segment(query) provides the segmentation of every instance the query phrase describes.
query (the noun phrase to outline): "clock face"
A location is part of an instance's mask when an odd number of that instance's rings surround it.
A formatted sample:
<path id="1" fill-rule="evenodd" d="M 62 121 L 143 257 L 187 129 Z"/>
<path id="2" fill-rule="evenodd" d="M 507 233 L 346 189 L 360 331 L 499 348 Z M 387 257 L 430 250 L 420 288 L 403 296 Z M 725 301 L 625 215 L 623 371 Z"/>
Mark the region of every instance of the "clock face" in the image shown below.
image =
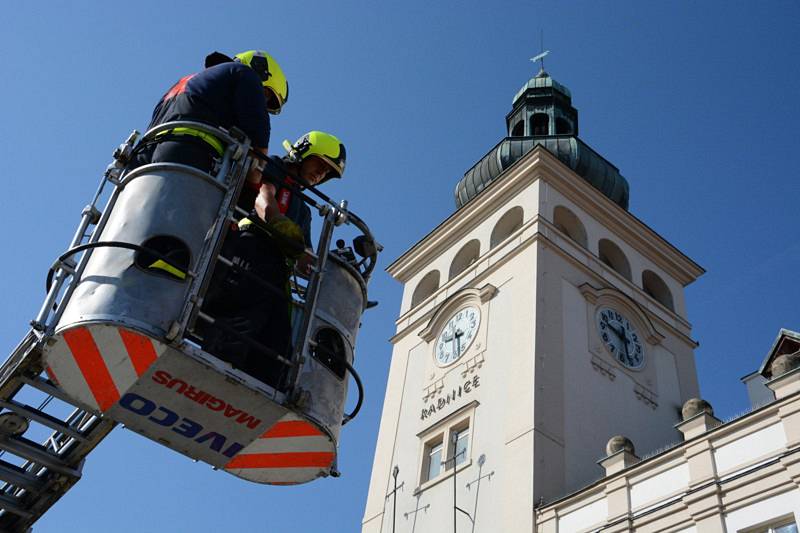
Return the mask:
<path id="1" fill-rule="evenodd" d="M 634 369 L 641 369 L 644 364 L 644 348 L 642 340 L 634 325 L 621 313 L 609 307 L 602 307 L 597 310 L 596 321 L 598 332 L 604 344 L 614 358 L 627 368 Z"/>
<path id="2" fill-rule="evenodd" d="M 435 360 L 439 366 L 447 366 L 458 360 L 466 351 L 474 340 L 480 325 L 480 310 L 476 307 L 468 307 L 458 311 L 448 320 L 437 339 L 435 347 Z"/>

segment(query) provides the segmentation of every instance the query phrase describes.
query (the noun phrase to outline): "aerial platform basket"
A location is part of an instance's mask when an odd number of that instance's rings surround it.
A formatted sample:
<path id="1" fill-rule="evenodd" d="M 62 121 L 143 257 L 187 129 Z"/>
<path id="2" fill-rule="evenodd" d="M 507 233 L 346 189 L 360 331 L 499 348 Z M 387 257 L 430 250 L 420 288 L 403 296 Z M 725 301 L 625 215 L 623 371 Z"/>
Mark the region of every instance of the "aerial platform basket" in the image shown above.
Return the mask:
<path id="1" fill-rule="evenodd" d="M 115 184 L 103 213 L 92 205 L 87 207 L 72 246 L 53 266 L 48 297 L 33 326 L 43 333 L 43 365 L 51 381 L 77 406 L 113 421 L 192 458 L 253 482 L 276 484 L 303 483 L 325 475 L 337 475 L 336 462 L 340 428 L 360 408 L 362 388 L 352 365 L 360 318 L 368 303 L 366 286 L 379 250 L 367 226 L 356 216 L 318 192 L 320 202 L 297 190 L 323 217 L 314 271 L 306 283 L 296 282 L 291 299 L 295 317 L 294 352 L 287 354 L 264 353 L 283 369 L 281 382 L 266 384 L 227 363 L 223 354 L 206 353 L 197 324 L 216 322 L 201 306 L 216 265 L 237 268 L 220 252 L 231 223 L 244 214 L 235 206 L 253 157 L 246 137 L 197 123 L 165 123 L 146 133 L 135 147 L 135 134 L 118 149 L 104 181 Z M 189 127 L 213 135 L 227 147 L 213 174 L 175 163 L 153 163 L 126 171 L 129 154 L 174 127 Z M 339 250 L 331 250 L 332 234 L 345 224 L 358 231 L 354 244 L 359 257 L 339 241 Z M 355 412 L 344 414 L 349 377 L 354 377 L 360 391 Z"/>

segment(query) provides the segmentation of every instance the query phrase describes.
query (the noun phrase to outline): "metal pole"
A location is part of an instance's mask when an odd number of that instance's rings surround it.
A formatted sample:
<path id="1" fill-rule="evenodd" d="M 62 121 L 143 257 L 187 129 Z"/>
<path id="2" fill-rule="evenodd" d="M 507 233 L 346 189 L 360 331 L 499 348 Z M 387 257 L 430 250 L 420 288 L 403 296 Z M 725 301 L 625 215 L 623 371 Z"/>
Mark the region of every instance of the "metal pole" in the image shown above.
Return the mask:
<path id="1" fill-rule="evenodd" d="M 454 432 L 451 438 L 453 451 L 452 453 L 453 469 L 453 515 L 454 519 L 453 526 L 453 532 L 457 533 L 457 486 L 456 482 L 457 474 L 456 453 L 457 433 Z"/>
<path id="2" fill-rule="evenodd" d="M 337 219 L 344 214 L 336 209 L 325 209 L 323 225 L 317 247 L 318 259 L 311 277 L 306 293 L 301 330 L 301 336 L 302 342 L 295 347 L 292 360 L 300 361 L 310 336 L 310 326 L 315 312 L 326 261 L 328 256 L 333 230 L 337 223 Z M 294 390 L 300 371 L 300 363 L 292 371 L 288 380 L 291 390 Z"/>
<path id="3" fill-rule="evenodd" d="M 394 479 L 393 502 L 393 512 L 392 529 L 392 533 L 395 533 L 396 523 L 396 508 L 397 486 L 397 478 L 399 471 L 399 466 L 394 466 L 392 474 Z"/>

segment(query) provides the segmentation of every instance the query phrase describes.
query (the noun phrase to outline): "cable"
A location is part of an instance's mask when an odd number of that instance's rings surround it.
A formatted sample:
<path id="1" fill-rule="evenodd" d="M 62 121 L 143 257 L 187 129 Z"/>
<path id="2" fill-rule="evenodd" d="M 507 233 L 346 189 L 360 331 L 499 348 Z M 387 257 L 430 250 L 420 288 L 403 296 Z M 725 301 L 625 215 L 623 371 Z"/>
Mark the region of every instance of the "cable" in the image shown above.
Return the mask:
<path id="1" fill-rule="evenodd" d="M 358 389 L 358 398 L 356 406 L 350 414 L 345 414 L 345 415 L 342 421 L 342 426 L 346 425 L 351 420 L 356 416 L 362 407 L 364 396 L 364 392 L 363 385 L 359 376 L 352 365 L 345 359 L 343 361 L 349 373 L 351 374 L 355 381 Z"/>
<path id="2" fill-rule="evenodd" d="M 159 259 L 172 266 L 172 259 L 167 257 L 159 252 L 139 245 L 118 241 L 101 241 L 103 242 L 88 243 L 80 245 L 70 249 L 57 258 L 55 264 L 63 263 L 68 258 L 77 253 L 90 249 L 102 247 L 112 247 L 128 249 L 149 254 Z M 51 267 L 48 272 L 46 283 L 46 291 L 50 290 L 55 272 L 55 267 Z"/>

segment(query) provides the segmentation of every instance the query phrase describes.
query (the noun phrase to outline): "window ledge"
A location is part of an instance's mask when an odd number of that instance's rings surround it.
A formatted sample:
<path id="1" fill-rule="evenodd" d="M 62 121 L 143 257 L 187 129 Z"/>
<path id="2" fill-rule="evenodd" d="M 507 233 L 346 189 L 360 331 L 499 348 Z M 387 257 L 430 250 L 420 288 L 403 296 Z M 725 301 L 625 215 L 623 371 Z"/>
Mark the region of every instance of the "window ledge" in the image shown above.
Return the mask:
<path id="1" fill-rule="evenodd" d="M 412 495 L 416 496 L 431 487 L 453 476 L 453 470 L 448 470 L 444 473 L 440 474 L 434 478 L 424 482 L 414 489 Z M 455 472 L 457 474 L 471 466 L 472 462 L 471 458 L 457 466 Z"/>

